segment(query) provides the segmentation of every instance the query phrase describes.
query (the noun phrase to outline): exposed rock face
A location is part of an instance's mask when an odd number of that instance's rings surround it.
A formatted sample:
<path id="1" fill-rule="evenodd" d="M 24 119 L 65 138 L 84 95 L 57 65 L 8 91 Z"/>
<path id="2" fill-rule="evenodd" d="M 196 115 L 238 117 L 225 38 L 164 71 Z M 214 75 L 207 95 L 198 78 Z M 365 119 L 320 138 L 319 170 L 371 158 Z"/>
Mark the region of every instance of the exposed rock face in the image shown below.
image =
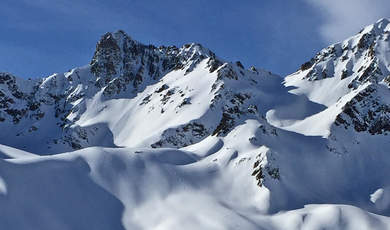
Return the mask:
<path id="1" fill-rule="evenodd" d="M 23 117 L 29 117 L 38 120 L 42 118 L 44 114 L 40 109 L 40 101 L 34 96 L 37 90 L 37 87 L 32 87 L 30 92 L 25 93 L 20 90 L 16 79 L 13 75 L 6 73 L 0 73 L 0 118 L 1 121 L 11 120 L 14 124 L 18 124 Z"/>
<path id="2" fill-rule="evenodd" d="M 101 88 L 107 86 L 104 92 L 107 96 L 120 93 L 129 87 L 135 90 L 142 90 L 141 84 L 144 88 L 148 82 L 158 80 L 164 75 L 172 70 L 183 69 L 187 72 L 191 72 L 195 66 L 203 60 L 210 57 L 215 57 L 215 54 L 199 45 L 194 43 L 185 45 L 180 49 L 174 46 L 164 47 L 166 46 L 157 47 L 150 45 L 145 45 L 133 40 L 122 31 L 112 33 L 106 33 L 97 44 L 95 53 L 91 62 L 91 72 L 97 77 L 96 81 L 96 85 Z"/>
<path id="3" fill-rule="evenodd" d="M 275 160 L 273 157 L 274 152 L 268 150 L 267 151 L 256 156 L 256 160 L 253 165 L 253 170 L 252 174 L 256 179 L 258 187 L 262 187 L 266 179 L 280 180 L 280 173 L 279 169 L 280 168 L 275 165 Z"/>
<path id="4" fill-rule="evenodd" d="M 382 134 L 387 134 L 390 130 L 390 105 L 384 102 L 383 96 L 379 93 L 375 85 L 370 85 L 360 92 L 351 100 L 343 107 L 343 112 L 337 116 L 335 124 L 340 125 L 347 129 L 350 125 L 358 132 L 363 132 L 368 131 L 371 135 Z"/>

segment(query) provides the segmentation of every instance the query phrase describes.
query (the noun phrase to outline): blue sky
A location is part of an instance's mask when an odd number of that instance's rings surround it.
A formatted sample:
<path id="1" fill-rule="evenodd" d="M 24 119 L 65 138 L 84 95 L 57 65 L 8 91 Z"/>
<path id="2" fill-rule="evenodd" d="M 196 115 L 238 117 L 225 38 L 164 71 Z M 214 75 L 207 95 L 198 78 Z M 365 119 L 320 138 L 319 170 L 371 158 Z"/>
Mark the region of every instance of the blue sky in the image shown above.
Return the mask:
<path id="1" fill-rule="evenodd" d="M 96 43 L 103 33 L 122 29 L 135 39 L 145 44 L 166 45 L 181 45 L 190 42 L 198 42 L 211 49 L 219 56 L 230 61 L 240 60 L 245 66 L 253 65 L 283 75 L 293 72 L 304 62 L 312 57 L 317 51 L 331 43 L 345 38 L 356 33 L 365 25 L 370 24 L 382 17 L 390 17 L 390 4 L 385 0 L 295 0 L 291 1 L 281 0 L 217 0 L 213 1 L 207 0 L 188 1 L 178 0 L 113 0 L 109 1 L 93 0 L 76 1 L 72 0 L 2 0 L 0 11 L 0 71 L 6 71 L 25 78 L 47 76 L 55 72 L 64 72 L 72 68 L 88 64 L 93 54 Z"/>

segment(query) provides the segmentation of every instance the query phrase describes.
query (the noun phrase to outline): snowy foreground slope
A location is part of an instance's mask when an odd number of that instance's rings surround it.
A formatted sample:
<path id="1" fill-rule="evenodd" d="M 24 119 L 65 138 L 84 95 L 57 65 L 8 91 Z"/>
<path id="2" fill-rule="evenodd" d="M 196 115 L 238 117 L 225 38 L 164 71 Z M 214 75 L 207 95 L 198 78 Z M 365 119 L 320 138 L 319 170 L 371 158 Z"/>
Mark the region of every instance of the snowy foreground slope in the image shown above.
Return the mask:
<path id="1" fill-rule="evenodd" d="M 187 44 L 180 48 L 147 46 L 134 41 L 122 31 L 105 34 L 98 43 L 90 65 L 36 80 L 24 80 L 7 73 L 0 74 L 0 128 L 7 131 L 0 134 L 0 227 L 6 229 L 267 229 L 390 229 L 390 137 L 390 22 L 383 19 L 367 27 L 354 37 L 324 49 L 292 75 L 283 78 L 255 68 L 245 69 L 241 63 L 226 62 L 199 44 Z"/>
<path id="2" fill-rule="evenodd" d="M 232 160 L 230 156 L 219 156 L 217 163 L 210 157 L 200 160 L 199 155 L 185 151 L 166 149 L 155 150 L 126 148 L 122 149 L 113 149 L 97 147 L 92 147 L 70 153 L 51 156 L 26 158 L 2 161 L 0 169 L 2 179 L 1 200 L 2 207 L 0 221 L 2 228 L 7 229 L 282 229 L 387 229 L 390 224 L 389 218 L 372 214 L 351 205 L 333 205 L 325 204 L 307 205 L 303 208 L 284 211 L 271 215 L 267 211 L 271 194 L 269 190 L 260 191 L 250 176 L 253 162 L 247 158 L 236 158 Z"/>

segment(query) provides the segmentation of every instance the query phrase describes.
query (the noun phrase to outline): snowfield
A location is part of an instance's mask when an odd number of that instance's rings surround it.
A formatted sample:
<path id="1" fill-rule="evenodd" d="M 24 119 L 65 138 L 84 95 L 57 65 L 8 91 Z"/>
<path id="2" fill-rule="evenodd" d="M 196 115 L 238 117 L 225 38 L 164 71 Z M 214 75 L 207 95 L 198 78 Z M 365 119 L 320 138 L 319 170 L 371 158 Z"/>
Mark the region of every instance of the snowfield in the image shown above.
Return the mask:
<path id="1" fill-rule="evenodd" d="M 27 229 L 58 230 L 111 229 L 116 230 L 147 229 L 242 229 L 287 230 L 383 230 L 390 229 L 390 71 L 390 23 L 388 19 L 381 19 L 355 36 L 325 48 L 296 72 L 284 78 L 254 67 L 247 69 L 239 62 L 227 62 L 199 44 L 191 43 L 179 48 L 171 46 L 156 47 L 139 43 L 121 31 L 105 34 L 98 43 L 91 64 L 64 73 L 34 80 L 24 80 L 7 73 L 0 73 L 0 160 L 0 229 Z"/>

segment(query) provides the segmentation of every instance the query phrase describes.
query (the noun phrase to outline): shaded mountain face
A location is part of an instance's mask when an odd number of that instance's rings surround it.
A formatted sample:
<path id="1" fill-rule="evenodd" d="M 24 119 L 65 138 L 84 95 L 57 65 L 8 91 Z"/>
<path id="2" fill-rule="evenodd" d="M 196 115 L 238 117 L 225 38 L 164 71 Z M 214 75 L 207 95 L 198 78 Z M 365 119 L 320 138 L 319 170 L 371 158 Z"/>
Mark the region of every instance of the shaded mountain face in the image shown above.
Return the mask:
<path id="1" fill-rule="evenodd" d="M 390 125 L 390 61 L 389 20 L 382 19 L 347 40 L 325 48 L 296 72 L 284 78 L 254 67 L 247 69 L 239 62 L 227 62 L 199 44 L 187 44 L 181 47 L 157 47 L 139 43 L 121 31 L 104 34 L 96 46 L 96 50 L 89 65 L 40 79 L 24 80 L 7 73 L 0 74 L 0 127 L 3 131 L 0 135 L 0 157 L 6 159 L 0 162 L 7 170 L 0 169 L 0 194 L 15 193 L 10 199 L 0 199 L 0 203 L 13 207 L 20 203 L 27 203 L 27 210 L 49 210 L 54 220 L 44 216 L 37 217 L 39 223 L 48 222 L 54 227 L 59 223 L 69 223 L 69 228 L 75 229 L 85 223 L 69 209 L 56 210 L 48 196 L 42 196 L 39 189 L 33 190 L 31 195 L 39 201 L 31 204 L 23 191 L 33 187 L 49 186 L 58 177 L 66 178 L 64 185 L 73 191 L 68 193 L 61 187 L 53 187 L 54 192 L 66 198 L 67 202 L 78 204 L 81 196 L 91 193 L 94 200 L 84 204 L 80 210 L 89 210 L 92 226 L 100 227 L 98 218 L 109 218 L 94 209 L 93 203 L 97 200 L 114 216 L 104 221 L 113 221 L 119 229 L 155 229 L 161 227 L 178 230 L 186 223 L 196 229 L 236 229 L 238 225 L 246 229 L 356 229 L 356 219 L 362 220 L 358 227 L 369 229 L 387 229 L 390 225 L 390 183 L 390 157 L 388 153 Z M 9 214 L 5 213 L 4 223 L 19 226 Z M 14 176 L 30 174 L 31 181 L 20 180 Z M 16 185 L 25 189 L 19 193 L 12 189 Z M 183 200 L 191 209 L 182 209 Z M 330 221 L 318 221 L 326 215 Z M 34 224 L 37 218 L 26 218 Z M 81 190 L 79 184 L 87 184 Z"/>

